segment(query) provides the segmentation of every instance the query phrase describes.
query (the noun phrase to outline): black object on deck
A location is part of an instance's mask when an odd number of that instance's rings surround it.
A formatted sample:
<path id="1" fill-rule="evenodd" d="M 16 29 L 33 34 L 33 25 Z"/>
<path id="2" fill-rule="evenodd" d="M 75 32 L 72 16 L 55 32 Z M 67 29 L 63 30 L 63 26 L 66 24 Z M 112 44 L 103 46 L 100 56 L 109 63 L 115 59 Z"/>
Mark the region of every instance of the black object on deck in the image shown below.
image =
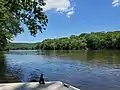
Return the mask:
<path id="1" fill-rule="evenodd" d="M 41 74 L 39 81 L 40 84 L 45 84 L 44 77 L 43 79 L 43 74 Z"/>

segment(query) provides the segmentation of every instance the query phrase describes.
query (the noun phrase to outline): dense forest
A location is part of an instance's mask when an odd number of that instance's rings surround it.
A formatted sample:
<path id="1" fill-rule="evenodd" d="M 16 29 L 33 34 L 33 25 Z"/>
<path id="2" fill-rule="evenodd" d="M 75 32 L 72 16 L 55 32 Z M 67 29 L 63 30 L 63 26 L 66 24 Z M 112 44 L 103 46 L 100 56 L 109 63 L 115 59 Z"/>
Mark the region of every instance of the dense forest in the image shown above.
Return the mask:
<path id="1" fill-rule="evenodd" d="M 40 43 L 38 43 L 40 44 L 36 47 L 43 50 L 92 50 L 90 49 L 94 50 L 107 49 L 120 49 L 120 31 L 115 31 L 113 32 L 95 32 L 87 33 L 83 33 L 78 36 L 73 35 L 69 37 L 60 38 L 56 39 L 47 39 Z"/>
<path id="2" fill-rule="evenodd" d="M 7 48 L 7 49 L 14 50 L 35 50 L 37 45 L 37 43 L 10 43 L 8 47 Z"/>
<path id="3" fill-rule="evenodd" d="M 34 49 L 49 50 L 95 50 L 110 49 L 119 49 L 120 51 L 120 31 L 115 31 L 113 32 L 95 32 L 87 33 L 83 33 L 78 36 L 72 35 L 70 37 L 66 37 L 54 39 L 47 39 L 39 43 L 29 44 L 12 44 L 10 49 Z"/>

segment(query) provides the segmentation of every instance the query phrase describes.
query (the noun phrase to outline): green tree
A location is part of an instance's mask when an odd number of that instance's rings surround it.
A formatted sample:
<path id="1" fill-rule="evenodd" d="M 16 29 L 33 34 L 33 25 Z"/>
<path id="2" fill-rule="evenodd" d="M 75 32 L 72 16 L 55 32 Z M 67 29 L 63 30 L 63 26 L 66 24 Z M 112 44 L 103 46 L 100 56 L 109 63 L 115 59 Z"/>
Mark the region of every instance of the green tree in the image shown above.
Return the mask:
<path id="1" fill-rule="evenodd" d="M 8 41 L 9 41 L 19 33 L 22 33 L 24 31 L 22 27 L 21 28 L 21 24 L 25 24 L 28 28 L 28 29 L 33 37 L 34 36 L 35 36 L 38 31 L 42 32 L 43 28 L 45 31 L 45 26 L 47 26 L 48 21 L 47 17 L 43 11 L 42 6 L 46 5 L 45 4 L 43 0 L 0 0 L 0 49 L 2 49 L 7 45 Z"/>
<path id="2" fill-rule="evenodd" d="M 41 45 L 40 48 L 44 50 L 86 50 L 90 49 L 94 50 L 109 49 L 120 49 L 120 32 L 118 31 L 114 31 L 116 32 L 106 32 L 108 33 L 103 32 L 99 32 L 85 33 L 81 34 L 78 36 L 72 35 L 69 37 L 65 37 L 57 39 L 49 39 L 45 40 L 39 44 Z"/>
<path id="3" fill-rule="evenodd" d="M 115 45 L 116 49 L 120 49 L 120 37 L 118 38 L 117 39 Z"/>

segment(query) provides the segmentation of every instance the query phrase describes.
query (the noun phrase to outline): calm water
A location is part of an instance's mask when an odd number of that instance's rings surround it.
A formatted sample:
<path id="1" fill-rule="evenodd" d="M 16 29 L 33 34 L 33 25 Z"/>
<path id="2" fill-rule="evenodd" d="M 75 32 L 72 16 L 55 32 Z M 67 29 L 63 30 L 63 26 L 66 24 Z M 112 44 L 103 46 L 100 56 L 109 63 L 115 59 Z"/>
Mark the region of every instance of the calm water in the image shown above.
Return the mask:
<path id="1" fill-rule="evenodd" d="M 5 74 L 8 73 L 9 73 L 18 77 L 17 78 L 21 81 L 29 81 L 34 79 L 40 76 L 41 73 L 43 73 L 45 77 L 46 80 L 59 80 L 68 83 L 77 87 L 81 89 L 82 90 L 120 90 L 120 51 L 9 51 L 8 53 L 4 54 L 0 54 L 0 80 L 2 80 L 5 78 Z"/>

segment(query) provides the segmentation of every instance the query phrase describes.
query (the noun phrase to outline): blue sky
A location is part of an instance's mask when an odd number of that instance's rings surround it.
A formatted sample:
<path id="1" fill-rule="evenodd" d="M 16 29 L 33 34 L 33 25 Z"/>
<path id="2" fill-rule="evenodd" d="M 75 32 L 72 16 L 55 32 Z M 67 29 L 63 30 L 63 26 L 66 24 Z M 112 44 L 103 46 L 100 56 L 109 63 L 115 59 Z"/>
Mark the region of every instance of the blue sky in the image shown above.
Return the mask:
<path id="1" fill-rule="evenodd" d="M 14 41 L 12 42 L 38 42 L 48 38 L 55 38 L 67 36 L 74 35 L 78 35 L 81 33 L 90 32 L 105 31 L 109 31 L 120 30 L 120 0 L 112 0 L 114 1 L 108 0 L 46 0 L 47 5 L 44 7 L 43 6 L 44 10 L 48 16 L 49 22 L 47 28 L 46 26 L 46 31 L 42 32 L 44 33 L 39 33 L 35 36 L 37 37 L 32 37 L 29 32 L 25 26 L 23 27 L 26 29 L 24 33 L 15 37 Z"/>

